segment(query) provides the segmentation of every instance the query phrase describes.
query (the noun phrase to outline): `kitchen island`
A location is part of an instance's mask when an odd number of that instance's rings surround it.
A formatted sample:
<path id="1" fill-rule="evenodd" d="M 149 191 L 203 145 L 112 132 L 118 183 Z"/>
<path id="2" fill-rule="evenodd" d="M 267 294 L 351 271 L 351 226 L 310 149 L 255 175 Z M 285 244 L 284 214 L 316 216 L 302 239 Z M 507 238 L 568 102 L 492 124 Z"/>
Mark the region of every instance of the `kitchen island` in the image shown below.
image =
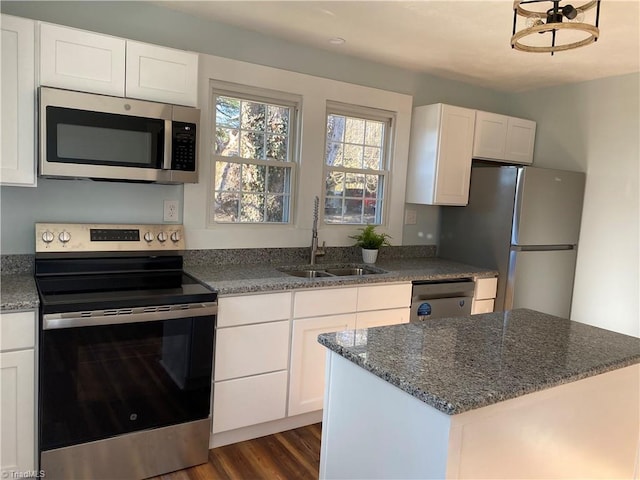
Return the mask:
<path id="1" fill-rule="evenodd" d="M 328 350 L 320 478 L 597 478 L 631 478 L 638 473 L 638 452 L 640 433 L 640 339 L 529 310 L 519 310 L 320 335 L 319 340 Z"/>

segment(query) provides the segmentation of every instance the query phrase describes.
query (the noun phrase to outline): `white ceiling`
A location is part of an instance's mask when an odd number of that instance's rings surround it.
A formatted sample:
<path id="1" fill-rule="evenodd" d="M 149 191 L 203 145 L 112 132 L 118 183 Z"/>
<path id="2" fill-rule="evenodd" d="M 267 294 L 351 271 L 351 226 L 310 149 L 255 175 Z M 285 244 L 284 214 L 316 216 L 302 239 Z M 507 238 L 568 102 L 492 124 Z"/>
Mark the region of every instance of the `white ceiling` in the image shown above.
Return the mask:
<path id="1" fill-rule="evenodd" d="M 596 43 L 581 48 L 554 54 L 526 53 L 510 49 L 513 20 L 512 0 L 438 1 L 237 1 L 159 1 L 162 6 L 294 42 L 498 90 L 515 92 L 636 72 L 640 71 L 640 0 L 601 0 L 600 37 Z M 347 40 L 342 46 L 331 45 L 327 40 L 338 36 Z M 583 5 L 587 0 L 573 0 L 574 6 Z"/>

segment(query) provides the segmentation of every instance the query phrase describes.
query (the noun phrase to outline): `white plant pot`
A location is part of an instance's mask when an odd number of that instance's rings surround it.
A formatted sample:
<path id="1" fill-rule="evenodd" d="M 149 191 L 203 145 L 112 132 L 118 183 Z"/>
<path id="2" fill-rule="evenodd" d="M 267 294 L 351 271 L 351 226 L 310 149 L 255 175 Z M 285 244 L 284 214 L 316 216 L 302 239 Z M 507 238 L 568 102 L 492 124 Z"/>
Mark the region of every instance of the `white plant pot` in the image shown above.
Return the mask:
<path id="1" fill-rule="evenodd" d="M 378 251 L 377 249 L 366 249 L 362 248 L 362 256 L 363 262 L 369 264 L 373 264 L 375 263 L 377 259 Z"/>

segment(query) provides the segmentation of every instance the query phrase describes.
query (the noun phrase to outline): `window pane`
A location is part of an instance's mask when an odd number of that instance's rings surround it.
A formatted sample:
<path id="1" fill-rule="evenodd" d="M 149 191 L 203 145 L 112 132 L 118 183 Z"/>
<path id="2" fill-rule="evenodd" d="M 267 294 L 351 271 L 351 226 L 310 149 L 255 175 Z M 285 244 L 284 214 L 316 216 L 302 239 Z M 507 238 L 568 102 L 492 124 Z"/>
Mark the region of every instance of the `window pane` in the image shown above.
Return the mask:
<path id="1" fill-rule="evenodd" d="M 333 166 L 343 166 L 343 155 L 344 151 L 342 143 L 330 142 L 327 144 L 326 157 L 325 161 L 326 165 Z"/>
<path id="2" fill-rule="evenodd" d="M 266 118 L 266 104 L 244 101 L 242 103 L 241 129 L 243 129 L 263 132 L 266 130 L 266 126 L 265 122 Z"/>
<path id="3" fill-rule="evenodd" d="M 353 118 L 347 118 L 346 122 L 345 133 L 345 142 L 363 144 L 364 140 L 365 120 Z"/>
<path id="4" fill-rule="evenodd" d="M 266 159 L 270 159 L 280 161 L 287 161 L 287 137 L 283 135 L 267 135 L 266 155 Z"/>
<path id="5" fill-rule="evenodd" d="M 367 175 L 365 177 L 365 198 L 377 198 L 379 191 L 379 183 L 382 184 L 382 181 L 378 180 L 382 178 L 381 176 Z"/>
<path id="6" fill-rule="evenodd" d="M 366 145 L 381 147 L 383 142 L 384 123 L 381 122 L 367 121 L 366 129 L 365 142 Z"/>
<path id="7" fill-rule="evenodd" d="M 241 144 L 240 153 L 241 157 L 249 159 L 264 159 L 264 134 L 260 133 L 248 132 L 242 131 L 241 138 Z"/>
<path id="8" fill-rule="evenodd" d="M 264 194 L 242 194 L 241 198 L 240 217 L 240 222 L 264 222 Z"/>
<path id="9" fill-rule="evenodd" d="M 362 218 L 363 200 L 347 199 L 345 202 L 346 209 L 344 217 L 344 223 L 363 223 Z"/>
<path id="10" fill-rule="evenodd" d="M 349 168 L 362 168 L 362 161 L 364 148 L 362 146 L 345 144 L 344 147 L 344 159 L 343 163 L 344 167 Z"/>
<path id="11" fill-rule="evenodd" d="M 239 152 L 238 143 L 239 131 L 238 129 L 220 128 L 216 128 L 215 153 L 222 156 L 238 156 Z"/>
<path id="12" fill-rule="evenodd" d="M 244 164 L 242 168 L 242 191 L 247 192 L 264 192 L 266 189 L 266 181 L 265 177 L 266 173 L 266 166 L 258 165 Z"/>
<path id="13" fill-rule="evenodd" d="M 236 191 L 240 190 L 240 181 L 241 165 L 239 164 L 227 162 L 223 162 L 217 161 L 215 167 L 215 191 Z"/>
<path id="14" fill-rule="evenodd" d="M 219 193 L 215 196 L 214 207 L 214 217 L 215 221 L 224 222 L 237 222 L 240 199 L 239 194 L 235 193 Z"/>
<path id="15" fill-rule="evenodd" d="M 220 96 L 216 97 L 216 127 L 225 126 L 238 128 L 240 123 L 240 100 L 235 98 Z"/>
<path id="16" fill-rule="evenodd" d="M 334 115 L 328 115 L 327 120 L 327 141 L 342 142 L 344 141 L 344 135 L 346 119 L 344 116 Z"/>
<path id="17" fill-rule="evenodd" d="M 286 214 L 286 202 L 288 202 L 289 197 L 285 197 L 281 195 L 267 195 L 266 216 L 266 222 L 281 222 L 283 223 L 288 221 Z"/>
<path id="18" fill-rule="evenodd" d="M 288 193 L 290 189 L 290 168 L 285 168 L 273 167 L 269 166 L 267 171 L 268 179 L 267 188 L 267 192 L 272 193 Z"/>
<path id="19" fill-rule="evenodd" d="M 275 133 L 284 134 L 288 133 L 289 113 L 289 109 L 285 107 L 280 107 L 272 105 L 267 106 L 268 126 L 268 131 Z"/>
<path id="20" fill-rule="evenodd" d="M 351 174 L 347 173 L 345 179 L 345 195 L 348 197 L 352 197 L 361 198 L 364 196 L 365 184 L 365 175 L 359 174 Z"/>
<path id="21" fill-rule="evenodd" d="M 325 223 L 342 223 L 343 202 L 342 198 L 326 198 L 325 200 L 324 219 Z"/>
<path id="22" fill-rule="evenodd" d="M 373 169 L 378 170 L 382 169 L 381 160 L 381 149 L 376 147 L 364 147 L 364 168 L 369 169 Z"/>
<path id="23" fill-rule="evenodd" d="M 343 195 L 344 191 L 344 187 L 343 183 L 345 175 L 343 172 L 329 172 L 326 179 L 325 192 L 326 196 L 339 196 Z"/>
<path id="24" fill-rule="evenodd" d="M 363 223 L 370 224 L 379 224 L 380 222 L 379 215 L 381 202 L 373 200 L 365 200 L 364 209 Z"/>

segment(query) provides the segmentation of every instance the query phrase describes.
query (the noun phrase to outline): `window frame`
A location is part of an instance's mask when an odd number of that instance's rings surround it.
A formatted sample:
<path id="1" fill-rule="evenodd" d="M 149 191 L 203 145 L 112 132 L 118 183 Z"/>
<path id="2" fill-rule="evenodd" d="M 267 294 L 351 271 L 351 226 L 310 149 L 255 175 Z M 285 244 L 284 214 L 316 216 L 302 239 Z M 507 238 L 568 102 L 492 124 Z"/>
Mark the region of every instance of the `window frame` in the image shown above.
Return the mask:
<path id="1" fill-rule="evenodd" d="M 374 175 L 383 177 L 382 186 L 382 200 L 380 204 L 380 222 L 371 224 L 378 226 L 388 226 L 388 205 L 390 201 L 392 177 L 392 169 L 396 121 L 396 112 L 357 105 L 327 100 L 325 114 L 324 128 L 323 174 L 322 179 L 321 194 L 321 219 L 324 226 L 329 227 L 350 227 L 367 225 L 369 223 L 328 223 L 325 218 L 326 192 L 326 180 L 329 172 L 334 171 L 367 175 Z M 349 168 L 329 166 L 326 162 L 327 142 L 327 120 L 329 115 L 339 115 L 359 119 L 376 121 L 385 123 L 385 132 L 383 136 L 382 170 Z"/>
<path id="2" fill-rule="evenodd" d="M 218 225 L 285 226 L 293 225 L 298 181 L 301 145 L 300 128 L 302 105 L 302 96 L 276 90 L 255 87 L 234 83 L 215 80 L 211 80 L 209 85 L 211 133 L 211 139 L 208 152 L 211 170 L 211 176 L 208 183 L 208 198 L 206 228 L 214 228 Z M 217 99 L 219 95 L 259 103 L 289 108 L 290 116 L 287 152 L 289 160 L 283 161 L 256 159 L 249 159 L 239 156 L 223 156 L 215 154 L 217 125 L 216 112 Z M 217 175 L 217 162 L 222 162 L 246 165 L 272 166 L 289 169 L 289 193 L 282 196 L 288 197 L 288 204 L 284 209 L 287 214 L 287 222 L 266 222 L 216 221 L 214 208 L 216 191 L 215 186 Z"/>

